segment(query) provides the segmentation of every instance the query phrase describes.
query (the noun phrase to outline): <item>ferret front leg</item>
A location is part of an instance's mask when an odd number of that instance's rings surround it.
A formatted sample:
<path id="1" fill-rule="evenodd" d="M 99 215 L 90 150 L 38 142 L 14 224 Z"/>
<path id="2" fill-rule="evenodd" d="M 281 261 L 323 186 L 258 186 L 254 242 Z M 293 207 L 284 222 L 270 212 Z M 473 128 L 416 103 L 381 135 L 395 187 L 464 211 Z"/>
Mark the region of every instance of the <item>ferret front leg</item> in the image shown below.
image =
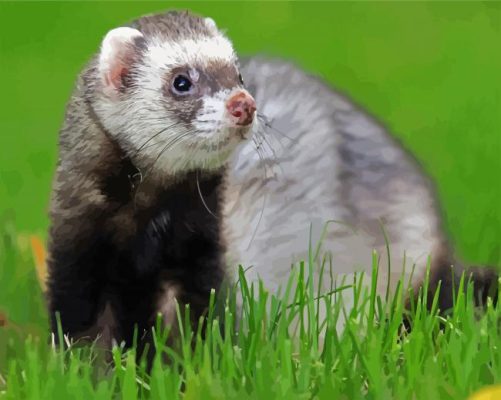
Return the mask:
<path id="1" fill-rule="evenodd" d="M 48 287 L 49 313 L 51 330 L 58 341 L 58 324 L 60 320 L 63 335 L 68 335 L 72 340 L 88 336 L 92 340 L 97 333 L 94 326 L 99 313 L 104 306 L 102 299 L 103 274 L 105 274 L 105 264 L 106 252 L 102 244 L 93 241 L 86 244 L 80 242 L 76 242 L 71 245 L 62 243 L 52 243 L 50 250 Z"/>

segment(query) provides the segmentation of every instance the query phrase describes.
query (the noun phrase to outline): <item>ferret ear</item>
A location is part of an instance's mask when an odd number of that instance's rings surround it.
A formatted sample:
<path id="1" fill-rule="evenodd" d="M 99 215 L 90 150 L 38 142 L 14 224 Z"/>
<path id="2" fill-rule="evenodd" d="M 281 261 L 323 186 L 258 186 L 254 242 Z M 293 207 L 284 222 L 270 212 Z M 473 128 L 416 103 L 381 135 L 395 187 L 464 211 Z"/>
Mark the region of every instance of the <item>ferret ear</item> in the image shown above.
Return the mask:
<path id="1" fill-rule="evenodd" d="M 103 40 L 101 47 L 99 58 L 99 65 L 98 70 L 105 93 L 111 96 L 116 95 L 124 83 L 124 79 L 127 75 L 132 65 L 139 55 L 141 45 L 144 45 L 144 37 L 141 32 L 135 29 L 126 27 L 121 27 L 109 31 Z"/>
<path id="2" fill-rule="evenodd" d="M 205 18 L 205 23 L 208 28 L 214 33 L 217 33 L 218 31 L 218 29 L 216 23 L 212 18 L 208 17 Z"/>

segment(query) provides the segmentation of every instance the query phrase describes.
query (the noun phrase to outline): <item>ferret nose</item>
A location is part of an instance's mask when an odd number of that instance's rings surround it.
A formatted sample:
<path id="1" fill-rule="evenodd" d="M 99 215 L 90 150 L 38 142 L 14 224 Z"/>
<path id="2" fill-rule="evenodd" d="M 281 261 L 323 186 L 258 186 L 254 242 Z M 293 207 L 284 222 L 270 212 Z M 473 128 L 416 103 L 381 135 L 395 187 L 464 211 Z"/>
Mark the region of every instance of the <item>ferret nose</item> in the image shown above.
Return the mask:
<path id="1" fill-rule="evenodd" d="M 226 107 L 230 115 L 234 117 L 235 125 L 246 126 L 252 123 L 256 109 L 256 104 L 254 98 L 245 90 L 241 90 L 233 95 L 228 99 L 226 103 Z"/>

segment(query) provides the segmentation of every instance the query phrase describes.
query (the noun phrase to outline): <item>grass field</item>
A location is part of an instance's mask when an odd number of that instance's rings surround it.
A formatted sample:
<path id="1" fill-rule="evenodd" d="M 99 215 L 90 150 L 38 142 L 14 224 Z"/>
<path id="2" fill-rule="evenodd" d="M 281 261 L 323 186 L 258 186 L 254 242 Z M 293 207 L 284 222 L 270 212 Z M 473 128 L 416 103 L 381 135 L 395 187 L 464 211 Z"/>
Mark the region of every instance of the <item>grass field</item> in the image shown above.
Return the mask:
<path id="1" fill-rule="evenodd" d="M 250 300 L 238 335 L 227 322 L 225 336 L 219 334 L 218 322 L 211 322 L 208 339 L 190 351 L 186 332 L 183 348 L 170 365 L 155 365 L 151 377 L 133 367 L 133 354 L 116 351 L 113 369 L 92 366 L 90 350 L 72 350 L 63 355 L 47 346 L 47 321 L 44 301 L 35 269 L 29 236 L 46 237 L 48 196 L 57 153 L 57 135 L 74 79 L 107 30 L 142 14 L 175 7 L 187 8 L 213 17 L 228 32 L 240 54 L 266 53 L 289 58 L 340 88 L 382 120 L 418 158 L 436 182 L 446 224 L 458 254 L 469 263 L 501 265 L 501 56 L 501 2 L 438 2 L 276 3 L 198 2 L 190 3 L 108 2 L 35 3 L 0 2 L 0 397 L 16 399 L 81 398 L 225 398 L 463 399 L 476 388 L 501 381 L 499 310 L 490 309 L 478 322 L 468 301 L 460 300 L 444 331 L 438 331 L 439 319 L 431 313 L 415 311 L 413 332 L 400 337 L 401 302 L 380 303 L 369 293 L 360 293 L 359 308 L 350 313 L 348 328 L 339 337 L 333 328 L 341 302 L 321 298 L 333 306 L 322 350 L 317 344 L 319 322 L 313 314 L 318 304 L 307 283 L 295 280 L 288 303 L 262 295 Z M 295 342 L 286 336 L 288 317 L 302 308 L 309 310 L 311 321 L 306 321 Z M 225 318 L 235 318 L 235 311 L 230 303 Z"/>
<path id="2" fill-rule="evenodd" d="M 362 276 L 338 288 L 337 292 L 321 297 L 311 281 L 305 280 L 305 272 L 314 266 L 299 264 L 295 269 L 288 286 L 281 296 L 270 296 L 262 286 L 248 288 L 242 268 L 239 289 L 244 299 L 241 313 L 237 312 L 235 296 L 228 297 L 223 311 L 216 316 L 216 307 L 210 306 L 206 336 L 203 340 L 199 330 L 192 331 L 189 324 L 179 317 L 181 340 L 177 347 L 169 348 L 164 346 L 168 333 L 156 328 L 157 358 L 149 375 L 145 371 L 144 364 L 136 365 L 134 349 L 127 352 L 116 346 L 109 364 L 105 363 L 101 354 L 94 348 L 75 346 L 64 351 L 48 345 L 42 329 L 45 325 L 39 293 L 33 294 L 37 283 L 11 277 L 17 291 L 25 293 L 17 311 L 25 316 L 22 323 L 12 323 L 0 332 L 0 397 L 8 399 L 135 399 L 140 398 L 163 399 L 424 399 L 464 399 L 476 389 L 501 382 L 501 335 L 499 327 L 501 309 L 489 306 L 479 320 L 471 303 L 471 290 L 465 296 L 458 294 L 453 312 L 445 319 L 437 316 L 434 298 L 429 312 L 424 301 L 418 301 L 408 314 L 412 329 L 409 333 L 402 330 L 403 300 L 406 292 L 404 282 L 393 298 L 386 301 L 371 291 L 362 290 Z M 25 258 L 11 233 L 3 231 L 0 258 L 3 265 L 15 265 L 17 274 L 32 277 L 33 267 Z M 353 309 L 344 309 L 342 297 L 351 290 L 356 301 Z M 328 310 L 326 319 L 322 320 L 316 315 L 321 304 Z M 344 331 L 335 330 L 339 317 L 347 321 Z M 373 278 L 375 282 L 378 268 L 376 255 L 373 259 Z M 237 329 L 234 322 L 237 318 L 241 321 Z"/>

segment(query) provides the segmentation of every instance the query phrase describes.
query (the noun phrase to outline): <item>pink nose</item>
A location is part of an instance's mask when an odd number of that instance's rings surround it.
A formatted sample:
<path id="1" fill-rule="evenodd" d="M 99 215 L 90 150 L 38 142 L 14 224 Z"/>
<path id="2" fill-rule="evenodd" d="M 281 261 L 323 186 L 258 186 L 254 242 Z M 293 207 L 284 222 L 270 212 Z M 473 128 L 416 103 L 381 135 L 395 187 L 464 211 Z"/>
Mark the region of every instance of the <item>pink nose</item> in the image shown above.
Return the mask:
<path id="1" fill-rule="evenodd" d="M 245 126 L 251 124 L 253 120 L 256 109 L 256 105 L 255 101 L 251 95 L 246 91 L 242 90 L 230 97 L 226 103 L 226 107 L 229 113 L 234 117 L 236 125 Z"/>

